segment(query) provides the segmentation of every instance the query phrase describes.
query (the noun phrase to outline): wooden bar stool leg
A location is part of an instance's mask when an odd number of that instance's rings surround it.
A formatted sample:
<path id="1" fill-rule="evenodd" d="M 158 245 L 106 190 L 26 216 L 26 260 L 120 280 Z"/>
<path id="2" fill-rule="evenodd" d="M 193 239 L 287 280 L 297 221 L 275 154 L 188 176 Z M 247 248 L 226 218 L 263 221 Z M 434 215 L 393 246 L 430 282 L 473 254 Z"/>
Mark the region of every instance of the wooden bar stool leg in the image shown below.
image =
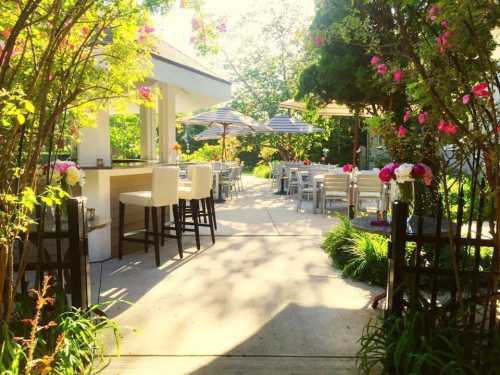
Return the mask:
<path id="1" fill-rule="evenodd" d="M 180 220 L 179 209 L 178 205 L 173 205 L 172 210 L 173 210 L 174 222 L 175 229 L 178 248 L 179 255 L 182 260 L 183 257 L 183 252 L 182 237 L 182 233 Z"/>
<path id="2" fill-rule="evenodd" d="M 199 227 L 198 223 L 199 215 L 199 205 L 198 200 L 197 200 L 192 199 L 190 204 L 191 206 L 193 221 L 194 225 L 194 229 L 196 244 L 198 251 L 201 247 L 200 242 Z"/>
<path id="3" fill-rule="evenodd" d="M 157 207 L 152 207 L 152 211 L 153 231 L 154 241 L 155 257 L 156 265 L 160 267 L 160 258 L 159 251 L 160 247 L 159 238 L 158 217 L 158 212 Z"/>
<path id="4" fill-rule="evenodd" d="M 202 212 L 203 220 L 204 224 L 207 224 L 207 210 L 206 201 L 204 198 L 202 201 Z"/>
<path id="5" fill-rule="evenodd" d="M 119 204 L 119 231 L 118 252 L 118 256 L 121 261 L 123 254 L 123 250 L 124 230 L 124 222 L 125 210 L 125 206 L 126 205 L 121 202 Z"/>
<path id="6" fill-rule="evenodd" d="M 144 214 L 145 231 L 144 240 L 144 249 L 145 253 L 148 253 L 149 230 L 149 223 L 150 213 L 150 209 L 149 207 L 145 207 Z"/>
<path id="7" fill-rule="evenodd" d="M 161 246 L 164 246 L 165 242 L 165 236 L 164 238 L 165 233 L 165 229 L 166 211 L 166 207 L 162 207 L 160 208 L 161 212 L 161 218 L 160 223 L 161 237 L 160 235 L 161 241 Z"/>
<path id="8" fill-rule="evenodd" d="M 214 225 L 213 220 L 212 209 L 210 201 L 210 198 L 203 199 L 205 200 L 203 201 L 206 202 L 206 206 L 208 211 L 208 219 L 210 230 L 211 235 L 212 239 L 212 243 L 215 244 L 215 240 Z"/>
<path id="9" fill-rule="evenodd" d="M 214 227 L 216 231 L 217 229 L 217 223 L 215 211 L 215 204 L 214 200 L 213 189 L 211 189 L 210 192 L 210 204 L 212 209 L 213 219 Z"/>

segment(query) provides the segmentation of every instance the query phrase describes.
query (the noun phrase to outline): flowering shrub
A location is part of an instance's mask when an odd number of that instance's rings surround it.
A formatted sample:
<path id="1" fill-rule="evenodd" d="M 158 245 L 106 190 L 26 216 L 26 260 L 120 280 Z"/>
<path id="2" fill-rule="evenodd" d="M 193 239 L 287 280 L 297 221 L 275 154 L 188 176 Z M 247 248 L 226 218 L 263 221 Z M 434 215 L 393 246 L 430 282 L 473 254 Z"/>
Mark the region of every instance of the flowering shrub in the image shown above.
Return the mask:
<path id="1" fill-rule="evenodd" d="M 351 173 L 353 170 L 353 165 L 348 163 L 346 164 L 342 167 L 343 172 L 346 173 Z"/>

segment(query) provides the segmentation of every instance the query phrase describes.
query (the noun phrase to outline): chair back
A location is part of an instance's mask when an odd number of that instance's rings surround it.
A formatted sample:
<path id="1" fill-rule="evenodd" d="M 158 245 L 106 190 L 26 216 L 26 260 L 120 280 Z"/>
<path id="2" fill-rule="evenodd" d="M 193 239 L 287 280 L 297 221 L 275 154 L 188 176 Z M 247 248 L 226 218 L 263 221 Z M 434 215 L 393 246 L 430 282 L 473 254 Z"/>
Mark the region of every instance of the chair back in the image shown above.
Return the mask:
<path id="1" fill-rule="evenodd" d="M 300 171 L 297 173 L 298 183 L 300 187 L 305 187 L 308 185 L 309 181 L 310 173 L 307 171 Z"/>
<path id="2" fill-rule="evenodd" d="M 178 203 L 178 174 L 179 172 L 178 167 L 168 166 L 153 167 L 152 178 L 152 189 L 151 198 L 154 207 L 161 207 L 176 204 Z"/>
<path id="3" fill-rule="evenodd" d="M 376 174 L 368 174 L 360 173 L 357 177 L 357 188 L 359 192 L 370 192 L 382 193 L 383 184 L 382 183 Z"/>
<path id="4" fill-rule="evenodd" d="M 348 192 L 349 190 L 350 178 L 349 174 L 344 173 L 342 174 L 333 173 L 325 174 L 324 181 L 324 188 L 325 192 L 331 191 L 340 192 Z"/>
<path id="5" fill-rule="evenodd" d="M 212 170 L 211 166 L 205 165 L 197 165 L 192 167 L 191 173 L 191 177 L 192 199 L 201 199 L 206 198 L 210 196 L 210 191 L 212 187 L 212 181 L 213 179 L 212 174 Z"/>

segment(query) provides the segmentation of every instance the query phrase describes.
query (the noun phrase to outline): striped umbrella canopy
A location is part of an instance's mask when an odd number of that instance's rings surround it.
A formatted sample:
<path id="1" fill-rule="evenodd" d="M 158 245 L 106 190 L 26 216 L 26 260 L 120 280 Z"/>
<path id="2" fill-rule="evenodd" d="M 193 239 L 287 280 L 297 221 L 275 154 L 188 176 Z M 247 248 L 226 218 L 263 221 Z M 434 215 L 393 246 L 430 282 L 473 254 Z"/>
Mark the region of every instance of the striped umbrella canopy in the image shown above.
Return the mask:
<path id="1" fill-rule="evenodd" d="M 220 108 L 214 111 L 202 113 L 185 120 L 181 122 L 186 125 L 206 125 L 210 127 L 222 127 L 222 132 L 221 136 L 222 140 L 222 159 L 224 162 L 225 156 L 225 140 L 228 129 L 232 128 L 249 129 L 255 132 L 260 132 L 273 131 L 252 118 L 230 108 L 224 107 L 225 108 Z"/>
<path id="2" fill-rule="evenodd" d="M 224 130 L 222 126 L 220 127 L 213 127 L 209 128 L 194 136 L 194 139 L 198 141 L 207 140 L 212 140 L 221 139 L 223 135 Z M 240 128 L 232 128 L 230 127 L 226 129 L 225 137 L 231 137 L 229 136 L 235 137 L 248 135 L 254 133 L 250 129 Z"/>
<path id="3" fill-rule="evenodd" d="M 312 133 L 321 132 L 322 130 L 300 120 L 282 114 L 274 117 L 267 122 L 266 125 L 271 128 L 273 132 L 277 133 L 300 134 L 308 134 Z"/>

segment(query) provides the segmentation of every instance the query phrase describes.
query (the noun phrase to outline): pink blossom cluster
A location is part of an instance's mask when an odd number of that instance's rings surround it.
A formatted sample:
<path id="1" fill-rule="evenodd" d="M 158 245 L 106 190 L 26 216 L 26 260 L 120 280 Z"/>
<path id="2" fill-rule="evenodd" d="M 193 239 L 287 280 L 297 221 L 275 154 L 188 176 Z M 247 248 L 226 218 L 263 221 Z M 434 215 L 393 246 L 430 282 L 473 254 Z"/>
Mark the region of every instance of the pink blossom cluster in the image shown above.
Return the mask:
<path id="1" fill-rule="evenodd" d="M 154 28 L 148 25 L 143 25 L 145 26 L 140 27 L 138 31 L 138 35 L 137 40 L 140 44 L 144 43 L 149 35 L 150 34 L 154 32 L 155 30 Z"/>
<path id="2" fill-rule="evenodd" d="M 488 82 L 484 81 L 474 85 L 471 89 L 471 93 L 474 97 L 481 98 L 486 98 L 490 96 Z M 469 103 L 471 99 L 471 94 L 467 94 L 462 97 L 462 101 L 464 105 L 468 104 Z"/>
<path id="3" fill-rule="evenodd" d="M 58 171 L 61 175 L 62 175 L 67 172 L 67 171 L 70 167 L 74 167 L 78 169 L 80 169 L 80 165 L 72 161 L 67 160 L 65 161 L 57 160 L 53 165 L 54 170 Z"/>
<path id="4" fill-rule="evenodd" d="M 384 62 L 382 57 L 376 55 L 371 57 L 370 62 L 370 63 L 379 75 L 384 76 L 388 73 L 389 69 L 388 67 Z M 399 69 L 396 70 L 392 72 L 392 77 L 395 83 L 400 83 L 402 82 L 404 78 L 404 74 L 403 70 Z"/>
<path id="5" fill-rule="evenodd" d="M 453 136 L 457 134 L 458 129 L 457 125 L 450 121 L 451 122 L 446 122 L 445 120 L 441 119 L 438 123 L 438 127 L 437 127 L 439 132 L 447 134 Z"/>
<path id="6" fill-rule="evenodd" d="M 194 17 L 191 21 L 192 30 L 195 31 L 199 30 L 202 26 L 202 24 L 200 20 L 198 18 Z"/>
<path id="7" fill-rule="evenodd" d="M 430 20 L 433 22 L 435 22 L 438 18 L 441 12 L 441 8 L 438 4 L 434 4 L 430 6 L 430 7 L 427 14 L 429 20 Z"/>
<path id="8" fill-rule="evenodd" d="M 149 101 L 152 99 L 151 96 L 152 91 L 150 87 L 148 86 L 140 86 L 138 90 L 138 93 L 140 97 L 144 100 Z"/>
<path id="9" fill-rule="evenodd" d="M 432 171 L 430 167 L 423 163 L 411 164 L 399 164 L 395 162 L 391 162 L 383 167 L 379 173 L 378 178 L 384 183 L 388 183 L 392 180 L 398 181 L 398 170 L 401 166 L 403 168 L 411 167 L 411 170 L 409 178 L 416 179 L 421 178 L 426 186 L 430 186 L 432 182 L 433 176 Z"/>
<path id="10" fill-rule="evenodd" d="M 351 173 L 353 170 L 353 165 L 349 163 L 348 163 L 344 165 L 343 165 L 342 169 L 344 173 Z"/>
<path id="11" fill-rule="evenodd" d="M 450 39 L 452 35 L 451 31 L 445 31 L 439 35 L 436 39 L 436 44 L 438 45 L 440 53 L 443 54 L 447 51 L 445 50 L 451 49 L 453 46 L 451 42 L 450 43 Z"/>

